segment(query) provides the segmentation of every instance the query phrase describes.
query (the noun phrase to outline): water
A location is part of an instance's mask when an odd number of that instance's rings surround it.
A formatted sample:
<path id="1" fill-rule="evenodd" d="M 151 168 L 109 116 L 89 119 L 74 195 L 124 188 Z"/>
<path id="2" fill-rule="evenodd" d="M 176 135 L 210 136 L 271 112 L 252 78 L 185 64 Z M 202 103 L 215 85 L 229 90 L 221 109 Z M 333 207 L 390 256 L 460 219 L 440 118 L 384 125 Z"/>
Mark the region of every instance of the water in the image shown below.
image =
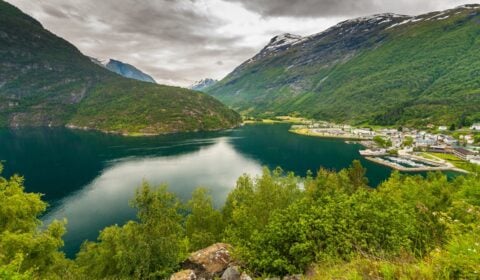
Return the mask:
<path id="1" fill-rule="evenodd" d="M 355 159 L 360 159 L 368 171 L 367 175 L 371 184 L 375 186 L 388 177 L 392 171 L 386 167 L 363 160 L 357 151 L 362 148 L 357 144 L 347 144 L 343 141 L 297 135 L 288 132 L 289 125 L 277 125 L 250 125 L 229 131 L 205 133 L 190 133 L 153 137 L 128 138 L 94 132 L 76 131 L 64 129 L 36 129 L 0 130 L 0 158 L 5 164 L 4 176 L 9 176 L 15 172 L 25 176 L 26 191 L 43 193 L 50 206 L 43 220 L 47 223 L 54 219 L 67 218 L 68 222 L 64 249 L 68 256 L 73 257 L 84 240 L 95 240 L 100 230 L 108 225 L 121 224 L 135 217 L 135 213 L 128 204 L 137 188 L 144 179 L 155 185 L 164 183 L 182 199 L 187 200 L 196 186 L 208 187 L 211 191 L 216 205 L 221 206 L 230 190 L 235 186 L 236 179 L 244 173 L 260 174 L 263 165 L 272 168 L 279 166 L 303 176 L 310 170 L 315 172 L 320 167 L 336 170 L 347 167 Z"/>

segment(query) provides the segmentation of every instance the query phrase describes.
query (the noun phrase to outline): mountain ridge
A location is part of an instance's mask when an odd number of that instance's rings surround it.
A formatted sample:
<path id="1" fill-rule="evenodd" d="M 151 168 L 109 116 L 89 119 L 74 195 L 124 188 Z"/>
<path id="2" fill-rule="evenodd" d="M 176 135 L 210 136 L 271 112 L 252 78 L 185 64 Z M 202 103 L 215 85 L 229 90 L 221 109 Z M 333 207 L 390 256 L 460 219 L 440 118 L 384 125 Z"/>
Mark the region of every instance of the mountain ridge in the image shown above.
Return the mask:
<path id="1" fill-rule="evenodd" d="M 415 16 L 407 16 L 388 13 L 358 18 L 341 22 L 322 32 L 297 39 L 289 44 L 284 44 L 273 52 L 265 52 L 269 44 L 256 55 L 242 64 L 206 92 L 246 115 L 267 116 L 283 114 L 299 114 L 305 116 L 350 123 L 371 123 L 380 125 L 472 122 L 480 118 L 479 82 L 472 76 L 480 67 L 478 63 L 468 61 L 464 58 L 480 56 L 478 50 L 479 5 L 466 5 L 452 9 Z"/>
<path id="2" fill-rule="evenodd" d="M 234 127 L 241 121 L 238 115 L 213 98 L 204 94 L 176 87 L 171 87 L 136 81 L 119 76 L 92 62 L 73 45 L 48 31 L 37 21 L 10 4 L 0 0 L 0 126 L 72 126 L 127 134 L 159 134 L 183 131 L 214 130 Z"/>

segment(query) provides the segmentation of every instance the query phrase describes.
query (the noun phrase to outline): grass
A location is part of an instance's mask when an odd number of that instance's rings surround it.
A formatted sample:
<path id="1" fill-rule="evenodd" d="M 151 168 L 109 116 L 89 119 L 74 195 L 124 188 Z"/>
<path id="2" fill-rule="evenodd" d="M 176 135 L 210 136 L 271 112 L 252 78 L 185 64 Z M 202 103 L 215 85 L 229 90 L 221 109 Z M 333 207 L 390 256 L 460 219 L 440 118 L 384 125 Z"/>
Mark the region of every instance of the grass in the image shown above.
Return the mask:
<path id="1" fill-rule="evenodd" d="M 460 158 L 453 154 L 435 153 L 430 152 L 426 153 L 422 153 L 422 155 L 431 159 L 434 157 L 442 159 L 452 164 L 456 167 L 470 172 L 477 173 L 479 167 L 476 165 L 468 162 Z"/>

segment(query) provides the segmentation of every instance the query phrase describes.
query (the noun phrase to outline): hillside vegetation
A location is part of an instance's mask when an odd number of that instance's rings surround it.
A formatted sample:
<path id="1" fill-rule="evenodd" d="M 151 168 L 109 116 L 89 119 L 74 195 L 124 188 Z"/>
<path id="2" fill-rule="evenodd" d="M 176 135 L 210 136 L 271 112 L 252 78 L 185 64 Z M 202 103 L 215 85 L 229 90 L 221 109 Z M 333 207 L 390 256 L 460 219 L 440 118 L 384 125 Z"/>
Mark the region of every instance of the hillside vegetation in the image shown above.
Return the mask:
<path id="1" fill-rule="evenodd" d="M 241 120 L 237 114 L 213 98 L 201 93 L 179 88 L 151 84 L 121 77 L 94 63 L 87 57 L 81 54 L 74 46 L 46 30 L 35 20 L 8 3 L 0 0 L 0 126 L 58 126 L 69 125 L 129 134 L 133 133 L 154 134 L 180 131 L 209 130 L 234 127 Z"/>
<path id="2" fill-rule="evenodd" d="M 242 64 L 225 78 L 206 91 L 246 115 L 264 116 L 294 114 L 321 119 L 355 123 L 370 123 L 383 125 L 398 124 L 454 124 L 467 125 L 480 119 L 480 80 L 478 76 L 480 69 L 480 5 L 468 5 L 454 9 L 412 17 L 389 14 L 378 15 L 345 21 L 323 32 L 307 37 L 302 37 L 286 34 L 274 38 L 259 54 Z"/>
<path id="3" fill-rule="evenodd" d="M 251 275 L 257 277 L 280 276 L 302 273 L 313 279 L 477 279 L 480 268 L 480 182 L 477 174 L 450 180 L 440 173 L 432 173 L 425 177 L 394 174 L 376 189 L 369 188 L 364 169 L 356 160 L 352 166 L 337 173 L 321 169 L 315 177 L 300 178 L 291 173 L 286 173 L 279 169 L 272 171 L 265 169 L 262 175 L 255 178 L 245 175 L 239 178 L 235 187 L 228 196 L 225 205 L 219 210 L 214 208 L 208 190 L 200 188 L 194 192 L 190 201 L 183 203 L 164 186 L 152 187 L 146 182 L 138 189 L 131 205 L 137 209 L 138 220 L 104 228 L 96 242 L 85 242 L 74 260 L 67 260 L 59 250 L 63 246 L 64 222 L 54 222 L 50 225 L 41 225 L 38 217 L 47 209 L 39 194 L 24 193 L 22 178 L 17 176 L 7 179 L 0 177 L 0 279 L 164 279 L 177 270 L 190 252 L 222 240 L 232 244 L 235 258 Z"/>

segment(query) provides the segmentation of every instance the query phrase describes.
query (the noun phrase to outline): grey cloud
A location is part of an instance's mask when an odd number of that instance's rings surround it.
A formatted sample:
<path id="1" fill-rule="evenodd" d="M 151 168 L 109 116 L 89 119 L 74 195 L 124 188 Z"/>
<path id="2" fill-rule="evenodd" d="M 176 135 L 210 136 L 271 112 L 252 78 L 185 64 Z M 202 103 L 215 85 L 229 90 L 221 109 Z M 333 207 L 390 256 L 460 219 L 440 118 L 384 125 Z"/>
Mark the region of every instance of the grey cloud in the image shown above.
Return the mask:
<path id="1" fill-rule="evenodd" d="M 168 83 L 186 85 L 202 78 L 221 78 L 259 50 L 275 35 L 285 32 L 305 34 L 306 22 L 310 22 L 308 33 L 316 33 L 334 24 L 336 20 L 354 15 L 389 11 L 405 13 L 416 13 L 449 5 L 459 4 L 457 0 L 293 0 L 81 0 L 43 0 L 39 1 L 25 0 L 7 0 L 40 21 L 43 26 L 77 46 L 84 54 L 99 58 L 114 58 L 131 64 L 151 75 L 158 81 Z M 255 13 L 246 13 L 240 5 Z M 240 17 L 246 14 L 248 18 L 244 22 Z M 258 19 L 258 14 L 264 15 L 263 19 Z M 315 18 L 306 21 L 305 17 Z"/>
<path id="2" fill-rule="evenodd" d="M 193 1 L 158 0 L 152 1 L 128 0 L 84 0 L 80 3 L 76 0 L 49 0 L 41 1 L 19 0 L 8 0 L 13 4 L 18 6 L 24 11 L 33 15 L 41 15 L 39 19 L 46 28 L 73 43 L 83 52 L 87 55 L 102 58 L 115 58 L 131 64 L 154 76 L 156 80 L 175 82 L 185 85 L 199 78 L 209 77 L 213 73 L 225 73 L 236 66 L 231 63 L 215 64 L 220 60 L 226 60 L 226 57 L 236 60 L 235 64 L 239 63 L 254 54 L 256 50 L 252 48 L 239 48 L 235 46 L 240 39 L 226 34 L 218 34 L 214 32 L 217 27 L 225 24 L 224 20 L 209 16 L 196 10 L 194 4 L 203 2 Z"/>
<path id="3" fill-rule="evenodd" d="M 240 3 L 246 8 L 267 17 L 285 16 L 290 17 L 317 17 L 354 16 L 388 12 L 392 12 L 412 15 L 437 9 L 443 9 L 449 6 L 458 5 L 464 2 L 474 3 L 476 1 L 463 0 L 465 1 L 451 0 L 363 0 L 227 0 L 227 1 Z"/>

